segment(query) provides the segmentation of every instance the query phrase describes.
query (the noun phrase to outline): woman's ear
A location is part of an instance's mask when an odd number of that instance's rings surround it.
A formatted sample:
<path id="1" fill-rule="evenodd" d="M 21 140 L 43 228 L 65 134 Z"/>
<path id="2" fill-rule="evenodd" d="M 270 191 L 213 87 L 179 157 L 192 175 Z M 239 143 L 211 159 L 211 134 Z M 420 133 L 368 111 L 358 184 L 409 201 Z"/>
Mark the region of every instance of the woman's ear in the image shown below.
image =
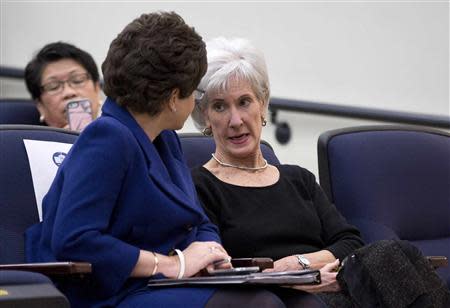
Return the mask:
<path id="1" fill-rule="evenodd" d="M 98 81 L 94 83 L 94 90 L 98 96 L 100 96 L 101 86 L 100 87 L 100 82 Z"/>
<path id="2" fill-rule="evenodd" d="M 43 104 L 40 100 L 36 100 L 35 103 L 36 103 L 36 107 L 40 115 L 40 117 L 39 119 L 42 124 L 45 120 L 45 117 L 46 113 L 45 108 Z"/>
<path id="3" fill-rule="evenodd" d="M 268 110 L 267 106 L 268 102 L 266 102 L 262 101 L 260 105 L 260 109 L 261 117 L 265 119 L 267 119 L 267 110 Z"/>
<path id="4" fill-rule="evenodd" d="M 43 104 L 40 100 L 37 100 L 35 101 L 37 109 L 40 114 L 40 116 L 45 116 L 45 108 Z"/>
<path id="5" fill-rule="evenodd" d="M 172 90 L 169 100 L 168 105 L 168 109 L 169 107 L 170 111 L 175 112 L 177 111 L 177 103 L 179 98 L 179 94 L 180 92 L 178 88 L 176 88 Z"/>
<path id="6" fill-rule="evenodd" d="M 205 123 L 206 126 L 210 127 L 209 115 L 207 106 L 205 106 L 201 112 L 202 112 Z"/>

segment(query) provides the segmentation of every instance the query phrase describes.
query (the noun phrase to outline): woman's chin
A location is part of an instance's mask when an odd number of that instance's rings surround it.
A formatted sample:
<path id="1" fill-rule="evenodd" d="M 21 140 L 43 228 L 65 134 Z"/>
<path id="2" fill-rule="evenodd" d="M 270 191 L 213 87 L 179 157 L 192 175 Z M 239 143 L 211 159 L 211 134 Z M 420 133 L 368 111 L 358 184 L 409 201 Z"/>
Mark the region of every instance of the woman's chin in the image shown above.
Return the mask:
<path id="1" fill-rule="evenodd" d="M 247 145 L 243 146 L 234 146 L 228 148 L 230 154 L 232 157 L 241 158 L 246 158 L 255 154 L 255 152 L 256 152 L 254 148 Z"/>

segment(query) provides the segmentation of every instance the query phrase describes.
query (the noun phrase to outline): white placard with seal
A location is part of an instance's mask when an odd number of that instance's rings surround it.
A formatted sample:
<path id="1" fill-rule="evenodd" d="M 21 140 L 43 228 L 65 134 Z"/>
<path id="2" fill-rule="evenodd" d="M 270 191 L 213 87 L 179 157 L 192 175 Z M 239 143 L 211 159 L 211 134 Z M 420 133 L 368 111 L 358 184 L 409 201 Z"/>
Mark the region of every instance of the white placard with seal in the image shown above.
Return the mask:
<path id="1" fill-rule="evenodd" d="M 37 206 L 39 217 L 39 221 L 42 221 L 42 202 L 43 198 L 48 191 L 59 167 L 73 144 L 49 141 L 31 140 L 24 139 L 24 143 L 28 157 Z"/>

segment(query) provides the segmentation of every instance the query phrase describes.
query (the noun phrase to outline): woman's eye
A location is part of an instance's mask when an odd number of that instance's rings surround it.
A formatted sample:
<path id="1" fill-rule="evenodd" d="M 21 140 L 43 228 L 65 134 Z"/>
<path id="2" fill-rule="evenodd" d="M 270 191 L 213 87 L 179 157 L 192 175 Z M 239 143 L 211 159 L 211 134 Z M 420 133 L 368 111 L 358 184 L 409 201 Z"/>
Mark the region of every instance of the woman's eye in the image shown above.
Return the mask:
<path id="1" fill-rule="evenodd" d="M 244 107 L 249 105 L 251 102 L 251 100 L 246 98 L 247 99 L 243 99 L 240 101 L 240 105 Z"/>
<path id="2" fill-rule="evenodd" d="M 225 108 L 224 109 L 224 104 L 220 103 L 215 103 L 214 105 L 213 103 L 213 108 L 216 112 L 220 112 L 224 110 Z"/>
<path id="3" fill-rule="evenodd" d="M 49 83 L 45 86 L 46 90 L 51 91 L 57 90 L 61 85 L 59 82 L 51 82 L 53 83 Z"/>
<path id="4" fill-rule="evenodd" d="M 74 84 L 78 84 L 77 85 L 81 84 L 86 80 L 82 79 L 73 79 L 70 81 Z"/>

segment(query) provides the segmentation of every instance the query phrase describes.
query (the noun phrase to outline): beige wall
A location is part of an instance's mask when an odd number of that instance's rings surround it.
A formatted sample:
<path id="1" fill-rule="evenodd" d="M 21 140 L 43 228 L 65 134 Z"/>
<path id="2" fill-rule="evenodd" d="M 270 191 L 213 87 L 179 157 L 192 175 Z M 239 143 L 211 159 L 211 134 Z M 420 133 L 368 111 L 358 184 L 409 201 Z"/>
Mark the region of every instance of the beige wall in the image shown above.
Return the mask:
<path id="1" fill-rule="evenodd" d="M 30 58 L 32 53 L 48 42 L 62 40 L 73 43 L 91 52 L 98 64 L 102 63 L 110 42 L 127 23 L 142 13 L 157 10 L 176 10 L 207 39 L 222 35 L 227 37 L 238 36 L 247 37 L 265 52 L 270 73 L 273 96 L 319 101 L 347 105 L 443 115 L 449 115 L 449 4 L 445 1 L 346 2 L 340 1 L 318 2 L 230 2 L 148 1 L 132 2 L 46 1 L 1 1 L 0 64 L 23 67 Z M 293 140 L 286 146 L 278 145 L 274 139 L 274 127 L 269 124 L 264 130 L 263 138 L 271 142 L 283 162 L 301 164 L 317 174 L 316 141 L 319 134 L 326 130 L 352 125 L 373 124 L 373 122 L 343 119 L 285 112 L 279 112 L 279 120 L 288 121 L 293 130 Z M 21 83 L 2 80 L 0 86 L 1 96 L 23 96 L 25 92 Z M 183 131 L 194 131 L 193 125 L 189 121 Z"/>

